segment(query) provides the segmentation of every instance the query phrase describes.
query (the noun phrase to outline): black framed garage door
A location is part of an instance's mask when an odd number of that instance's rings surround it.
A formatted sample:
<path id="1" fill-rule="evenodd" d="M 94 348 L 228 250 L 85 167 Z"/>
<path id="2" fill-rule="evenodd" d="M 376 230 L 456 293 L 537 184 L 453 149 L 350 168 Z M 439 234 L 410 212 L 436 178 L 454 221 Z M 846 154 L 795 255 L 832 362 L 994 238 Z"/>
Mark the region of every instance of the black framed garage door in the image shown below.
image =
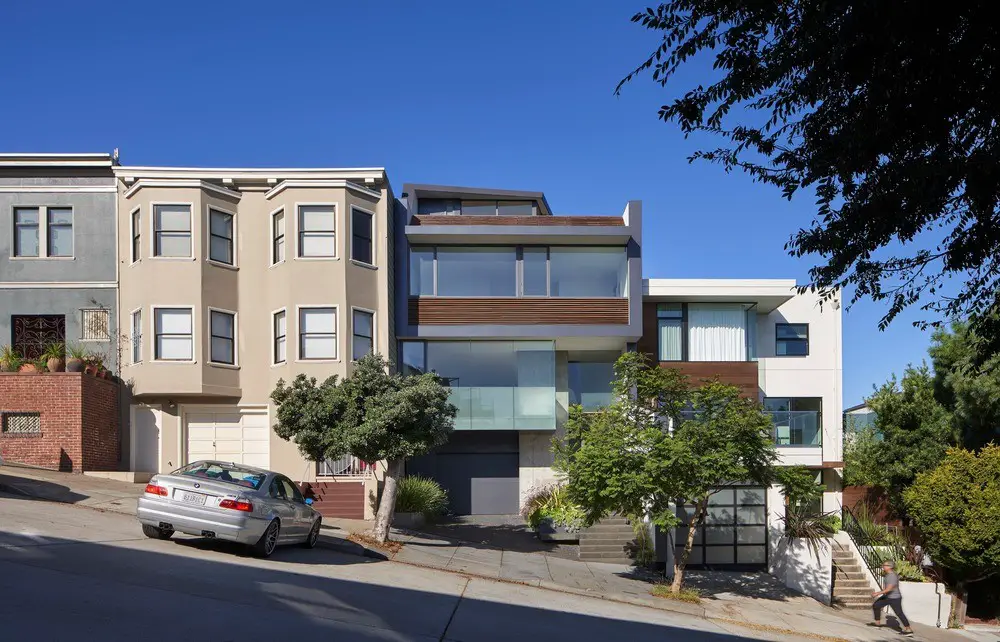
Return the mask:
<path id="1" fill-rule="evenodd" d="M 697 528 L 691 554 L 688 561 L 689 567 L 732 570 L 767 570 L 767 524 L 766 487 L 749 487 L 723 488 L 710 497 L 708 510 L 702 525 Z M 677 515 L 684 525 L 675 529 L 675 554 L 680 556 L 689 530 L 687 525 L 694 512 L 694 506 L 686 505 L 678 508 Z"/>
<path id="2" fill-rule="evenodd" d="M 435 479 L 448 491 L 451 511 L 459 515 L 502 515 L 517 514 L 519 507 L 519 469 L 518 436 L 517 431 L 459 431 L 453 433 L 449 442 L 431 454 L 409 460 L 406 467 L 406 475 L 422 475 Z"/>

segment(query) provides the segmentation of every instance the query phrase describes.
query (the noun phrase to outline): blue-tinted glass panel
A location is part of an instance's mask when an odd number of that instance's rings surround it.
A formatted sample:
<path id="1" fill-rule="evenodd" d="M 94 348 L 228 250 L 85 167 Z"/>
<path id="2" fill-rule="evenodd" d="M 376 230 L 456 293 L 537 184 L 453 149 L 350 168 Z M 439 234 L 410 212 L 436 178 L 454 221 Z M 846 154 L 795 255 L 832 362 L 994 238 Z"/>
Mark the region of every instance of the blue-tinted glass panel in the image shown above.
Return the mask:
<path id="1" fill-rule="evenodd" d="M 434 248 L 411 248 L 410 253 L 409 278 L 409 293 L 413 296 L 427 295 L 434 295 Z"/>
<path id="2" fill-rule="evenodd" d="M 509 297 L 516 296 L 516 250 L 512 247 L 439 247 L 437 253 L 438 276 L 437 281 L 437 296 L 499 296 Z"/>
<path id="3" fill-rule="evenodd" d="M 627 266 L 627 259 L 624 247 L 606 248 L 580 247 L 551 247 L 550 252 L 550 296 L 561 297 L 625 297 Z"/>

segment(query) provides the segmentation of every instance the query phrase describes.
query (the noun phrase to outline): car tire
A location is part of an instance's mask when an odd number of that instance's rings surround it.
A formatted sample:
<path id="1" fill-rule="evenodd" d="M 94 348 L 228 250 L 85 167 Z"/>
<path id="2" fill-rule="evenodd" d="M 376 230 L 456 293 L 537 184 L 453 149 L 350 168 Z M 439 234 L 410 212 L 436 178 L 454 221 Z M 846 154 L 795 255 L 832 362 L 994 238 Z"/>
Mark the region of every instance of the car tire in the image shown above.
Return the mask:
<path id="1" fill-rule="evenodd" d="M 321 519 L 317 519 L 309 532 L 306 539 L 302 544 L 302 546 L 308 549 L 312 549 L 317 545 L 321 524 Z"/>
<path id="2" fill-rule="evenodd" d="M 174 534 L 173 530 L 162 529 L 154 526 L 143 524 L 142 529 L 144 535 L 149 538 L 161 540 L 167 540 Z"/>
<path id="3" fill-rule="evenodd" d="M 277 547 L 277 543 L 280 532 L 280 524 L 278 520 L 273 520 L 264 531 L 257 543 L 252 546 L 252 551 L 256 557 L 263 558 L 269 558 Z"/>

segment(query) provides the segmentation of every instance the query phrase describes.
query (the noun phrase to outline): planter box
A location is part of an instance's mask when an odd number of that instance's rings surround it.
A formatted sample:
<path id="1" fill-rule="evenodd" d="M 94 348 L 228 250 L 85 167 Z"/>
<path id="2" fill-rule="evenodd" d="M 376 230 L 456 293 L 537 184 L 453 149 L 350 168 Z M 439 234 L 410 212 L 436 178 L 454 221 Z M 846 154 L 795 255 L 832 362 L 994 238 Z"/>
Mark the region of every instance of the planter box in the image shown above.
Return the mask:
<path id="1" fill-rule="evenodd" d="M 536 534 L 539 540 L 546 542 L 575 542 L 579 540 L 579 530 L 571 530 L 564 526 L 560 525 L 555 525 L 550 518 L 543 518 L 536 529 Z"/>
<path id="2" fill-rule="evenodd" d="M 426 519 L 423 513 L 403 512 L 396 512 L 393 517 L 392 526 L 399 528 L 418 528 L 422 526 L 426 523 Z"/>
<path id="3" fill-rule="evenodd" d="M 909 620 L 929 626 L 937 626 L 940 620 L 940 627 L 947 628 L 949 616 L 951 609 L 952 596 L 946 592 L 943 584 L 928 582 L 901 581 L 899 588 L 902 598 L 903 611 Z M 883 621 L 891 612 L 891 608 L 883 611 Z"/>

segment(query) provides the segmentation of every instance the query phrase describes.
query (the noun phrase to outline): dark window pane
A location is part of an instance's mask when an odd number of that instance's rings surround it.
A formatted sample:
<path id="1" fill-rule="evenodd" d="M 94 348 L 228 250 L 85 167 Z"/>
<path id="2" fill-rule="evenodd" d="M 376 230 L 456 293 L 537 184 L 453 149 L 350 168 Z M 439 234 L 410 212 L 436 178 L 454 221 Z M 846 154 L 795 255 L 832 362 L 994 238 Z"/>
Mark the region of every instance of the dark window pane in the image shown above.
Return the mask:
<path id="1" fill-rule="evenodd" d="M 537 248 L 525 247 L 523 251 L 523 296 L 546 296 L 548 283 L 547 270 L 547 258 L 548 252 L 547 248 Z"/>
<path id="2" fill-rule="evenodd" d="M 368 264 L 373 264 L 372 221 L 372 217 L 369 213 L 355 209 L 352 212 L 352 259 Z"/>
<path id="3" fill-rule="evenodd" d="M 427 372 L 426 368 L 424 346 L 423 342 L 410 342 L 401 342 L 401 358 L 403 366 L 402 370 L 404 375 L 418 375 Z"/>
<path id="4" fill-rule="evenodd" d="M 434 248 L 411 248 L 410 253 L 409 280 L 409 294 L 415 296 L 434 294 Z"/>
<path id="5" fill-rule="evenodd" d="M 498 204 L 498 211 L 499 215 L 508 216 L 532 216 L 534 212 L 533 202 L 529 201 L 500 201 Z"/>
<path id="6" fill-rule="evenodd" d="M 438 277 L 436 293 L 440 296 L 516 296 L 516 253 L 513 247 L 502 248 L 488 247 L 439 247 L 437 254 Z"/>
<path id="7" fill-rule="evenodd" d="M 496 201 L 462 201 L 462 215 L 488 215 L 492 216 L 497 214 L 496 209 L 497 205 Z"/>

